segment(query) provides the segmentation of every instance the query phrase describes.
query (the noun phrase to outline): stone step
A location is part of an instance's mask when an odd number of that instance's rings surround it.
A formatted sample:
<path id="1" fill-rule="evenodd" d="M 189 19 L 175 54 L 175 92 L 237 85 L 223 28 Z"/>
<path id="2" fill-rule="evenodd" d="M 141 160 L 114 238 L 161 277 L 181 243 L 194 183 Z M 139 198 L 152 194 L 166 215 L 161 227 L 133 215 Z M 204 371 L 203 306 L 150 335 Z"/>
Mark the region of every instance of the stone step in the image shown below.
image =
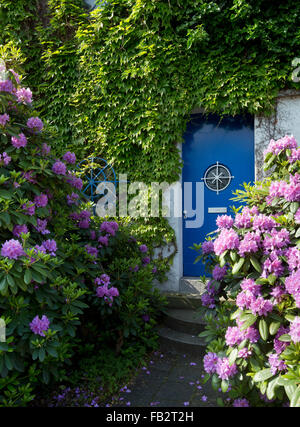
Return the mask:
<path id="1" fill-rule="evenodd" d="M 174 330 L 165 326 L 160 326 L 158 329 L 159 340 L 160 344 L 160 348 L 162 351 L 166 351 L 186 354 L 203 357 L 205 353 L 206 347 L 205 343 L 202 339 L 197 336 Z"/>
<path id="2" fill-rule="evenodd" d="M 166 292 L 162 292 L 162 293 L 166 298 L 168 302 L 168 308 L 179 309 L 190 309 L 194 310 L 200 308 L 202 304 L 201 301 L 201 294 L 199 293 L 182 293 Z"/>
<path id="3" fill-rule="evenodd" d="M 173 309 L 168 308 L 165 312 L 163 321 L 165 326 L 176 331 L 183 332 L 188 334 L 197 335 L 204 330 L 205 322 L 201 317 L 199 313 L 195 310 L 187 309 Z"/>
<path id="4" fill-rule="evenodd" d="M 198 278 L 194 277 L 189 277 L 185 276 L 180 279 L 179 288 L 179 292 L 182 293 L 196 294 L 200 294 L 200 295 L 204 293 L 206 288 L 206 284 L 208 280 L 209 279 L 205 280 L 204 281 Z"/>

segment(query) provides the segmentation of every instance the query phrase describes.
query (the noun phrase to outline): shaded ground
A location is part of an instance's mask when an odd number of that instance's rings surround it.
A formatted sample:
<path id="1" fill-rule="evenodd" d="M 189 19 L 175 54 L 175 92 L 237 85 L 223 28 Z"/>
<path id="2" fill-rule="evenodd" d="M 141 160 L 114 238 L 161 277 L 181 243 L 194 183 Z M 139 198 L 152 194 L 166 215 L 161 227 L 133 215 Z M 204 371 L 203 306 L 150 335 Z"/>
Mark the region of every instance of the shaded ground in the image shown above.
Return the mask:
<path id="1" fill-rule="evenodd" d="M 202 380 L 204 374 L 202 358 L 176 353 L 165 353 L 155 352 L 152 358 L 147 365 L 138 370 L 136 377 L 128 384 L 121 388 L 119 396 L 114 398 L 112 402 L 105 405 L 119 407 L 123 406 L 140 407 L 148 407 L 152 406 L 161 407 L 183 407 L 187 406 L 198 407 L 217 407 L 216 400 L 218 394 L 213 391 L 209 382 L 203 385 Z"/>

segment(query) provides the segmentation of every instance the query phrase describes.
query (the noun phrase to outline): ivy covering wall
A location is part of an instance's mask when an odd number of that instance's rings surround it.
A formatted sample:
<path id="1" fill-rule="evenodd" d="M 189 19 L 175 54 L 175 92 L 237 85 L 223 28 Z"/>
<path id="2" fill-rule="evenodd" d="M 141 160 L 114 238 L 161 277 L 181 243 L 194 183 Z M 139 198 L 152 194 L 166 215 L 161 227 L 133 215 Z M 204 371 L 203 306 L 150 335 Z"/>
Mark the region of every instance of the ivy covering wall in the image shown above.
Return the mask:
<path id="1" fill-rule="evenodd" d="M 18 62 L 24 61 L 22 65 L 28 83 L 39 96 L 36 105 L 57 140 L 57 150 L 73 149 L 80 159 L 91 153 L 95 153 L 111 161 L 118 172 L 127 172 L 131 180 L 170 182 L 178 179 L 181 163 L 177 145 L 181 140 L 191 111 L 196 107 L 201 107 L 207 112 L 233 115 L 248 112 L 254 114 L 271 113 L 276 95 L 280 89 L 300 86 L 291 80 L 292 60 L 300 54 L 300 4 L 294 1 L 240 0 L 209 1 L 195 0 L 108 0 L 92 13 L 87 13 L 83 0 L 0 0 L 0 53 L 8 62 L 18 54 Z"/>

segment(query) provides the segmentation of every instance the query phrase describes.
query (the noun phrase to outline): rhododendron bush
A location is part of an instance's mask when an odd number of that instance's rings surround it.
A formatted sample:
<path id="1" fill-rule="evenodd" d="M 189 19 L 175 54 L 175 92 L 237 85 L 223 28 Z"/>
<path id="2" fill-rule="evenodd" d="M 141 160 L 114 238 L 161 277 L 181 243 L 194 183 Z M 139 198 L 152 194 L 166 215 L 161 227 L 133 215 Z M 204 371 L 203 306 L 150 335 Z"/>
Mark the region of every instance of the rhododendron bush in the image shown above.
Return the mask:
<path id="1" fill-rule="evenodd" d="M 234 216 L 224 215 L 217 218 L 217 229 L 215 235 L 201 245 L 195 245 L 195 249 L 200 252 L 199 256 L 209 267 L 212 277 L 202 298 L 203 307 L 206 307 L 208 324 L 202 335 L 208 342 L 207 353 L 204 358 L 204 367 L 207 373 L 206 380 L 211 377 L 213 387 L 227 393 L 225 402 L 220 400 L 219 404 L 233 404 L 233 406 L 258 406 L 287 404 L 291 406 L 300 406 L 300 210 L 300 150 L 294 137 L 288 135 L 276 141 L 272 139 L 265 153 L 265 170 L 271 170 L 270 176 L 252 186 L 245 184 L 245 189 L 236 191 L 234 200 L 246 202 L 246 205 L 234 210 Z"/>
<path id="2" fill-rule="evenodd" d="M 146 345 L 151 336 L 161 302 L 158 292 L 152 290 L 152 281 L 157 271 L 150 250 L 132 237 L 129 229 L 114 221 L 105 221 L 93 216 L 91 206 L 83 200 L 80 191 L 84 183 L 75 172 L 76 160 L 74 153 L 68 152 L 58 159 L 53 152 L 42 122 L 36 115 L 32 106 L 32 94 L 30 89 L 22 87 L 19 76 L 12 70 L 7 71 L 3 66 L 0 71 L 0 291 L 0 316 L 6 325 L 6 342 L 0 342 L 0 405 L 21 405 L 33 399 L 33 388 L 42 382 L 47 383 L 65 378 L 66 368 L 82 342 L 89 342 L 101 352 L 101 343 L 107 336 L 118 351 L 126 339 L 141 340 Z"/>

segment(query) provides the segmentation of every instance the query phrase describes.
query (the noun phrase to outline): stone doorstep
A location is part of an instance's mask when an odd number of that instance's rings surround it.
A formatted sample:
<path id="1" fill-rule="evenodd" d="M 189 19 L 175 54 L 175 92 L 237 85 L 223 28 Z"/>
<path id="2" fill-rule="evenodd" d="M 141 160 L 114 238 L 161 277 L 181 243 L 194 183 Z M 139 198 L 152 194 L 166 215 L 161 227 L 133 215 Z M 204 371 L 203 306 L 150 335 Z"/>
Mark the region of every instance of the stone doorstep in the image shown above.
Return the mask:
<path id="1" fill-rule="evenodd" d="M 201 307 L 201 294 L 197 293 L 185 293 L 165 292 L 161 292 L 162 295 L 165 296 L 168 302 L 168 308 L 173 309 L 188 309 L 195 310 Z"/>
<path id="2" fill-rule="evenodd" d="M 179 289 L 180 293 L 184 293 L 199 294 L 201 295 L 205 292 L 206 288 L 206 284 L 208 280 L 205 282 L 198 278 L 194 277 L 182 277 L 180 280 L 179 285 Z"/>
<path id="3" fill-rule="evenodd" d="M 196 310 L 188 309 L 174 309 L 170 308 L 165 311 L 164 320 L 164 325 L 179 332 L 183 332 L 188 334 L 197 335 L 204 330 L 205 322 L 197 312 Z"/>
<path id="4" fill-rule="evenodd" d="M 174 330 L 165 326 L 158 327 L 159 338 L 161 350 L 166 351 L 180 353 L 185 353 L 191 355 L 199 356 L 203 356 L 205 352 L 206 346 L 205 342 L 197 336 Z"/>

